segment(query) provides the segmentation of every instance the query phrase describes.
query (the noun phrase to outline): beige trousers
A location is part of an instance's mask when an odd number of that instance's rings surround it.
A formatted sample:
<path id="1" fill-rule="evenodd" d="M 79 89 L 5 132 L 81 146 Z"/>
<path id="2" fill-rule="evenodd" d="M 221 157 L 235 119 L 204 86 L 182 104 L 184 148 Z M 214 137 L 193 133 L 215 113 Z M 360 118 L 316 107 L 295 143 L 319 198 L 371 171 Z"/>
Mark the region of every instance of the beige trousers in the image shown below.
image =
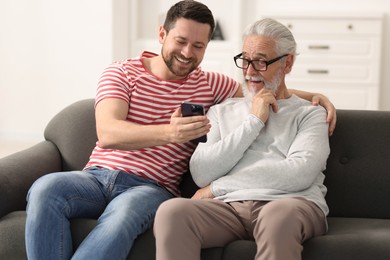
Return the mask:
<path id="1" fill-rule="evenodd" d="M 223 247 L 233 240 L 244 239 L 255 240 L 257 247 L 256 260 L 264 259 L 269 260 L 301 259 L 302 243 L 312 237 L 324 234 L 326 230 L 326 220 L 324 214 L 313 202 L 300 198 L 285 198 L 269 202 L 257 201 L 243 201 L 227 203 L 214 199 L 197 200 L 180 198 L 176 198 L 164 202 L 158 209 L 155 220 L 154 231 L 156 239 L 157 260 L 199 260 L 201 248 Z"/>

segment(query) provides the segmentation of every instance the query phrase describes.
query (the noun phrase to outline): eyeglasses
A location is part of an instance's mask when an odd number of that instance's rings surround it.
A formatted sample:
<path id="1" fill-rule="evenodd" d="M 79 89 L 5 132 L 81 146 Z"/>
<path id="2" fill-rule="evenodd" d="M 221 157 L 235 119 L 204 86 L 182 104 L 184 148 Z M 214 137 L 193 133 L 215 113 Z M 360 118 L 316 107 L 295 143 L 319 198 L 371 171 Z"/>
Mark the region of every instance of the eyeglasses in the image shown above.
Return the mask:
<path id="1" fill-rule="evenodd" d="M 289 55 L 290 54 L 285 54 L 277 57 L 273 59 L 267 61 L 265 60 L 253 60 L 240 57 L 242 56 L 242 53 L 238 54 L 239 55 L 234 56 L 235 65 L 239 68 L 244 69 L 248 69 L 250 64 L 252 64 L 252 67 L 257 71 L 266 71 L 269 65 Z"/>

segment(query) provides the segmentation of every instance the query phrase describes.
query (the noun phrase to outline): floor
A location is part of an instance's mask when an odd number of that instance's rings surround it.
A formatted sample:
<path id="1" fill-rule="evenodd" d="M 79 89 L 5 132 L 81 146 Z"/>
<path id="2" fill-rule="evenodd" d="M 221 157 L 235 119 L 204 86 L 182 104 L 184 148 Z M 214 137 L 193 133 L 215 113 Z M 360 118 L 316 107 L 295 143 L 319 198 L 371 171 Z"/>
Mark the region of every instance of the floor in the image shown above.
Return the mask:
<path id="1" fill-rule="evenodd" d="M 0 140 L 0 158 L 2 158 L 13 153 L 23 150 L 32 146 L 36 144 L 38 142 L 26 141 L 6 140 Z"/>

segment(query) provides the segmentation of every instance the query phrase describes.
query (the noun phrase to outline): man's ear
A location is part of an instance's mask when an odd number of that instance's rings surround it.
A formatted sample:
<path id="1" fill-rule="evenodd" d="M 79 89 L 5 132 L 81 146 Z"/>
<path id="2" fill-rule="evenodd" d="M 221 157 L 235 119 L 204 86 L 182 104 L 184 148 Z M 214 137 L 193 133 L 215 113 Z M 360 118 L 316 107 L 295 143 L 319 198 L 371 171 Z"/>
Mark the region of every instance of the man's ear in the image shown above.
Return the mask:
<path id="1" fill-rule="evenodd" d="M 167 31 L 165 29 L 163 25 L 161 25 L 159 29 L 159 42 L 162 44 L 164 42 L 167 35 Z"/>
<path id="2" fill-rule="evenodd" d="M 291 72 L 294 61 L 294 56 L 293 54 L 289 54 L 286 58 L 285 66 L 284 71 L 285 74 L 287 74 Z"/>

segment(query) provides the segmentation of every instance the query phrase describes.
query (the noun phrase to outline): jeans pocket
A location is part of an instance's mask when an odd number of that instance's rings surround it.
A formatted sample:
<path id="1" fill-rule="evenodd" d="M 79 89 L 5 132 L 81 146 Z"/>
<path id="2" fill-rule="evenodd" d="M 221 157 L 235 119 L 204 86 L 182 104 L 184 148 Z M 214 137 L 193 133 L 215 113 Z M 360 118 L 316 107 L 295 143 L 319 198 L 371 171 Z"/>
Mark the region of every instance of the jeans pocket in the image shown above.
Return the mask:
<path id="1" fill-rule="evenodd" d="M 90 174 L 94 176 L 99 183 L 106 189 L 110 190 L 114 184 L 117 177 L 120 171 L 118 170 L 112 170 L 104 168 L 98 167 L 90 167 L 90 168 L 83 170 L 88 174 Z"/>

